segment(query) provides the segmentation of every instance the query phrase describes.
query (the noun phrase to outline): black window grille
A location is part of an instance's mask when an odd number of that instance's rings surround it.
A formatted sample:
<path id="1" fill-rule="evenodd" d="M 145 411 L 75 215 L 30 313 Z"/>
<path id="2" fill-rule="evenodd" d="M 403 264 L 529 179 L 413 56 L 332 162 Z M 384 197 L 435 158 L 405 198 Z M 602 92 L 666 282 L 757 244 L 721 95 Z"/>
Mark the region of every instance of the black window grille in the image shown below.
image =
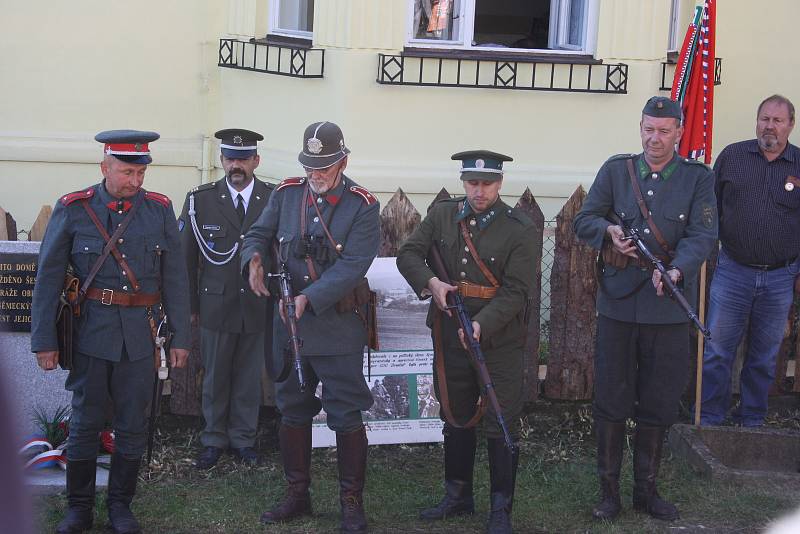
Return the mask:
<path id="1" fill-rule="evenodd" d="M 442 57 L 402 54 L 394 55 L 380 53 L 378 57 L 377 83 L 396 85 L 479 88 L 623 94 L 627 93 L 628 65 L 591 62 L 519 57 L 512 59 Z"/>
<path id="2" fill-rule="evenodd" d="M 266 73 L 299 78 L 322 78 L 324 71 L 324 49 L 319 49 L 250 41 L 242 41 L 234 39 L 220 39 L 219 46 L 218 66 L 228 68 Z"/>
<path id="3" fill-rule="evenodd" d="M 672 62 L 662 62 L 661 87 L 658 89 L 665 91 L 671 91 L 674 74 L 677 64 Z M 721 76 L 722 72 L 722 58 L 715 58 L 714 69 L 714 85 L 718 86 L 722 84 Z"/>

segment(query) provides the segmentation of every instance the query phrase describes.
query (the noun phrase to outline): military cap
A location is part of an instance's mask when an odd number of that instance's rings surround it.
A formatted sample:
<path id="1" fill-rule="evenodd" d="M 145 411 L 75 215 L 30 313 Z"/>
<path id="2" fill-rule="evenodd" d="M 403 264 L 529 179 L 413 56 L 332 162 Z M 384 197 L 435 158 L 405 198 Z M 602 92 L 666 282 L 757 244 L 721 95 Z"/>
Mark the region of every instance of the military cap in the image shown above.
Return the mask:
<path id="1" fill-rule="evenodd" d="M 660 118 L 674 118 L 682 121 L 681 105 L 667 97 L 661 96 L 654 96 L 647 101 L 642 111 L 644 115 Z"/>
<path id="2" fill-rule="evenodd" d="M 510 161 L 514 161 L 511 157 L 495 152 L 484 150 L 472 150 L 456 153 L 451 156 L 451 160 L 459 160 L 462 162 L 461 175 L 461 180 L 483 180 L 496 181 L 502 179 L 503 175 L 503 162 Z"/>
<path id="3" fill-rule="evenodd" d="M 160 135 L 156 132 L 132 130 L 122 129 L 124 130 L 111 130 L 100 132 L 95 136 L 95 140 L 104 144 L 104 154 L 111 155 L 122 161 L 129 163 L 146 165 L 152 162 L 149 149 L 149 143 L 159 139 Z"/>
<path id="4" fill-rule="evenodd" d="M 346 147 L 341 129 L 334 123 L 325 121 L 313 123 L 306 128 L 303 137 L 303 148 L 298 156 L 298 160 L 304 167 L 312 169 L 322 169 L 332 166 L 350 154 L 350 150 Z"/>
<path id="5" fill-rule="evenodd" d="M 264 139 L 262 135 L 256 132 L 244 129 L 230 128 L 232 129 L 223 129 L 216 132 L 215 137 L 221 140 L 220 146 L 223 156 L 230 159 L 246 159 L 257 154 L 257 142 Z"/>

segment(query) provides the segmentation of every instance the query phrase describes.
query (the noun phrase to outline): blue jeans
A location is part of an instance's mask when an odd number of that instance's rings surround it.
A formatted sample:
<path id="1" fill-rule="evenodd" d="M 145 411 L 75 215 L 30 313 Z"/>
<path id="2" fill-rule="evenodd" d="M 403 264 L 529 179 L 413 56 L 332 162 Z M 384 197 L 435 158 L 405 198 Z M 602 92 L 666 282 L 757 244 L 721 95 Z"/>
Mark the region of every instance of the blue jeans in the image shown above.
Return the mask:
<path id="1" fill-rule="evenodd" d="M 800 267 L 797 261 L 787 266 L 770 271 L 765 271 L 745 266 L 736 262 L 721 249 L 711 286 L 707 325 L 711 332 L 711 340 L 705 344 L 702 385 L 701 425 L 715 425 L 723 422 L 731 403 L 731 372 L 738 347 L 747 327 L 748 344 L 740 379 L 740 408 L 734 415 L 735 421 L 745 426 L 758 426 L 762 424 L 767 410 L 768 391 L 775 377 L 776 357 L 781 345 L 790 307 L 793 301 L 793 283 Z"/>

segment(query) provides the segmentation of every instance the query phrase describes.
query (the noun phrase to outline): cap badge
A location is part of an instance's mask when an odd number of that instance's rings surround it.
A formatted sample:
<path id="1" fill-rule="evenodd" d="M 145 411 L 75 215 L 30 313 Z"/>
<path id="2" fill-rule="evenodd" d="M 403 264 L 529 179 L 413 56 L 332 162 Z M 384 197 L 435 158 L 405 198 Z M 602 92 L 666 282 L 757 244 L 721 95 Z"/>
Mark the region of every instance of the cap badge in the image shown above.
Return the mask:
<path id="1" fill-rule="evenodd" d="M 239 145 L 240 145 L 244 142 L 243 141 L 242 137 L 237 135 L 233 137 L 233 143 Z"/>
<path id="2" fill-rule="evenodd" d="M 142 144 L 140 143 L 136 143 L 134 146 L 134 150 L 138 152 L 142 151 Z"/>
<path id="3" fill-rule="evenodd" d="M 658 101 L 656 104 L 656 107 L 659 109 L 663 109 L 664 105 L 662 101 Z"/>
<path id="4" fill-rule="evenodd" d="M 314 154 L 318 154 L 322 152 L 323 145 L 321 141 L 315 137 L 307 139 L 307 147 L 310 153 Z"/>
<path id="5" fill-rule="evenodd" d="M 485 167 L 485 161 L 482 159 L 477 159 L 475 163 L 475 167 L 481 169 Z"/>

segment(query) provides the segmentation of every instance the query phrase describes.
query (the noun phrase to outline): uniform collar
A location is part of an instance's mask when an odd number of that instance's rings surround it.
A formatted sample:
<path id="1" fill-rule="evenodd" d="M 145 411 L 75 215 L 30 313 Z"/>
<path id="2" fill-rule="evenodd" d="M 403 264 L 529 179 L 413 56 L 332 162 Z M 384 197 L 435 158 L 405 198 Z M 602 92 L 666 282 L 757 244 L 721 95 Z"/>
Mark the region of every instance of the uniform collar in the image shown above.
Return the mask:
<path id="1" fill-rule="evenodd" d="M 501 210 L 501 208 L 499 196 L 495 203 L 485 211 L 481 213 L 476 213 L 466 199 L 463 200 L 461 208 L 457 213 L 455 218 L 456 222 L 460 222 L 466 219 L 470 219 L 469 224 L 473 226 L 476 225 L 482 230 L 488 227 L 497 217 Z"/>
<path id="2" fill-rule="evenodd" d="M 643 180 L 650 179 L 656 179 L 661 178 L 666 182 L 678 168 L 679 157 L 677 153 L 673 153 L 673 157 L 661 171 L 657 172 L 652 171 L 643 154 L 641 154 L 637 161 L 637 167 L 639 178 Z"/>
<path id="3" fill-rule="evenodd" d="M 345 177 L 343 174 L 339 184 L 331 190 L 323 195 L 317 195 L 309 189 L 310 193 L 308 197 L 308 205 L 310 206 L 315 201 L 321 206 L 326 203 L 332 206 L 336 206 L 340 200 L 345 188 Z"/>
<path id="4" fill-rule="evenodd" d="M 226 176 L 224 179 L 226 185 L 228 189 L 235 208 L 236 206 L 236 199 L 237 195 L 241 194 L 244 203 L 245 211 L 249 205 L 250 198 L 254 189 L 255 179 L 251 180 L 250 184 L 244 189 L 242 191 L 238 191 L 231 185 Z"/>
<path id="5" fill-rule="evenodd" d="M 122 199 L 119 199 L 111 195 L 107 190 L 105 184 L 105 179 L 96 187 L 97 194 L 97 198 L 106 206 L 111 210 L 116 211 L 122 211 L 124 214 L 129 209 L 136 198 L 143 193 L 141 189 L 134 196 Z"/>

